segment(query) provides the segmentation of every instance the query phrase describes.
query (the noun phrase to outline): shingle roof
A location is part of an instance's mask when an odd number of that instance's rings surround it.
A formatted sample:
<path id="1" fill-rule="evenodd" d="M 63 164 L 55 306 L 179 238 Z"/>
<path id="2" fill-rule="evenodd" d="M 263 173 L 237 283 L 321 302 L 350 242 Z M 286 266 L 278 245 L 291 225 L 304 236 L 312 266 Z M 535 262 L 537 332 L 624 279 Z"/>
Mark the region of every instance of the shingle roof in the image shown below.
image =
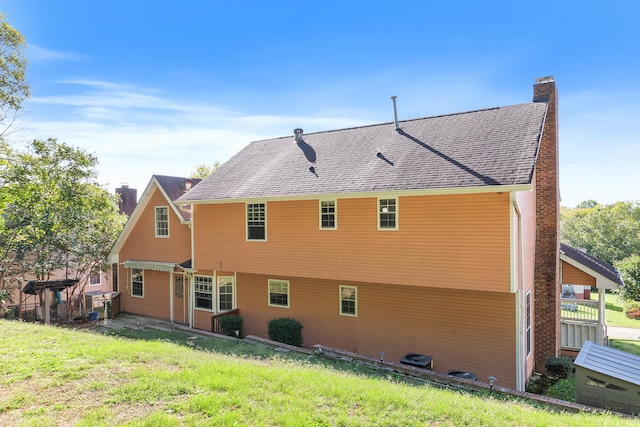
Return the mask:
<path id="1" fill-rule="evenodd" d="M 401 131 L 396 131 L 394 123 L 386 123 L 361 127 L 305 134 L 302 141 L 296 143 L 293 135 L 284 137 L 253 142 L 244 148 L 196 187 L 180 198 L 178 202 L 243 199 L 308 195 L 363 193 L 516 185 L 529 185 L 531 181 L 547 107 L 546 103 L 529 103 L 518 105 L 410 120 L 400 122 Z"/>
<path id="2" fill-rule="evenodd" d="M 159 175 L 153 175 L 153 176 L 171 201 L 174 202 L 188 191 L 189 185 L 184 185 L 190 182 L 190 188 L 192 188 L 202 181 L 202 179 L 194 178 L 189 178 L 169 176 Z M 184 211 L 180 210 L 178 211 L 186 222 L 190 219 L 190 214 Z"/>
<path id="3" fill-rule="evenodd" d="M 617 284 L 622 286 L 624 283 L 618 271 L 615 267 L 608 263 L 586 253 L 580 250 L 563 243 L 560 244 L 560 249 L 563 254 L 581 264 L 598 273 Z"/>

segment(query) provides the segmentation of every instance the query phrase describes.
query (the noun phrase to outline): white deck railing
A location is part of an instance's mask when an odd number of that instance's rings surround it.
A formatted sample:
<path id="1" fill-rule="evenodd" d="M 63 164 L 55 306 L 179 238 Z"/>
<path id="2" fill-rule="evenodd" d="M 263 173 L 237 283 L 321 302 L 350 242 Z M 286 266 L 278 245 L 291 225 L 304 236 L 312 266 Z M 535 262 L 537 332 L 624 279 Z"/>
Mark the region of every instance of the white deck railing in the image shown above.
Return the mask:
<path id="1" fill-rule="evenodd" d="M 575 299 L 561 298 L 561 320 L 572 320 L 593 323 L 599 323 L 598 306 L 598 301 Z"/>

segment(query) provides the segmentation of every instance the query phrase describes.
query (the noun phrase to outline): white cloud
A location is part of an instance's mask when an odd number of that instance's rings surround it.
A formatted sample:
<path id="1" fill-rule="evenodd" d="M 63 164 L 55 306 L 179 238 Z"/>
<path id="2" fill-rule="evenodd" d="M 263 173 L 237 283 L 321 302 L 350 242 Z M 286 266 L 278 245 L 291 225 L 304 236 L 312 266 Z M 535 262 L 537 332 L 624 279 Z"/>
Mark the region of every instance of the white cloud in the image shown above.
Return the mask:
<path id="1" fill-rule="evenodd" d="M 34 62 L 57 61 L 79 61 L 84 59 L 83 55 L 74 52 L 64 51 L 55 51 L 41 47 L 36 45 L 28 44 L 27 47 L 26 53 L 29 59 Z"/>

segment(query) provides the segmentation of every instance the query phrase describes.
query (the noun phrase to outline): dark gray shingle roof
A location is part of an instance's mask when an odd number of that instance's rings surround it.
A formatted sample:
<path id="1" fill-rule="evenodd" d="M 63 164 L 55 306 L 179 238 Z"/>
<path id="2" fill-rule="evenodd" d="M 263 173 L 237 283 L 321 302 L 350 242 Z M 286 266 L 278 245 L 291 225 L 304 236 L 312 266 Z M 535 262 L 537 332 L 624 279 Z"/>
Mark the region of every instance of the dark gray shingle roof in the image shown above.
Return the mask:
<path id="1" fill-rule="evenodd" d="M 393 123 L 306 134 L 301 142 L 295 142 L 294 135 L 253 142 L 243 149 L 196 187 L 180 198 L 178 202 L 243 199 L 308 195 L 340 194 L 412 190 L 420 190 L 530 184 L 534 168 L 547 106 L 544 102 L 517 105 L 399 122 L 402 131 L 396 131 Z"/>
<path id="2" fill-rule="evenodd" d="M 203 180 L 196 178 L 189 178 L 159 175 L 152 175 L 154 177 L 172 202 L 174 202 L 184 194 L 189 186 L 192 188 Z M 183 220 L 190 220 L 190 214 L 181 210 L 178 211 L 183 218 Z"/>

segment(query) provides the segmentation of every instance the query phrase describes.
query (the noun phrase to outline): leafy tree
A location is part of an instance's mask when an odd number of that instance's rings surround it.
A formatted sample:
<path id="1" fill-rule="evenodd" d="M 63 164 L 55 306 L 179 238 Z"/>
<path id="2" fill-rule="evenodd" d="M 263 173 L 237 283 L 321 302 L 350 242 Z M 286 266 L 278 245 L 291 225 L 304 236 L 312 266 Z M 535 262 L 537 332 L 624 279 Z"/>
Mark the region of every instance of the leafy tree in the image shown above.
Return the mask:
<path id="1" fill-rule="evenodd" d="M 0 137 L 2 137 L 8 129 L 19 110 L 21 109 L 23 101 L 30 96 L 30 87 L 26 80 L 25 75 L 27 64 L 27 60 L 24 55 L 24 50 L 26 46 L 25 40 L 21 33 L 5 21 L 7 16 L 0 12 Z"/>
<path id="2" fill-rule="evenodd" d="M 209 166 L 205 164 L 200 164 L 191 174 L 191 178 L 198 178 L 203 179 L 205 178 L 217 170 L 221 165 L 219 161 L 216 161 L 213 165 Z"/>
<path id="3" fill-rule="evenodd" d="M 619 270 L 625 283 L 624 287 L 616 291 L 624 301 L 630 302 L 631 301 L 640 301 L 640 255 L 634 254 L 615 263 L 615 267 Z"/>
<path id="4" fill-rule="evenodd" d="M 561 241 L 575 247 L 585 248 L 589 254 L 612 264 L 616 261 L 621 260 L 631 255 L 640 253 L 640 205 L 635 201 L 619 202 L 609 205 L 601 205 L 594 201 L 587 201 L 581 203 L 578 207 L 571 209 L 564 207 L 560 209 L 561 219 Z"/>
<path id="5" fill-rule="evenodd" d="M 24 152 L 14 151 L 7 144 L 2 145 L 5 163 L 0 170 L 0 177 L 4 184 L 0 189 L 0 242 L 2 249 L 0 261 L 0 287 L 6 289 L 30 278 L 45 281 L 54 273 L 62 273 L 67 277 L 83 277 L 77 286 L 84 287 L 90 273 L 99 272 L 113 243 L 127 218 L 117 212 L 116 198 L 98 185 L 96 171 L 97 157 L 53 139 L 46 141 L 34 140 Z"/>

